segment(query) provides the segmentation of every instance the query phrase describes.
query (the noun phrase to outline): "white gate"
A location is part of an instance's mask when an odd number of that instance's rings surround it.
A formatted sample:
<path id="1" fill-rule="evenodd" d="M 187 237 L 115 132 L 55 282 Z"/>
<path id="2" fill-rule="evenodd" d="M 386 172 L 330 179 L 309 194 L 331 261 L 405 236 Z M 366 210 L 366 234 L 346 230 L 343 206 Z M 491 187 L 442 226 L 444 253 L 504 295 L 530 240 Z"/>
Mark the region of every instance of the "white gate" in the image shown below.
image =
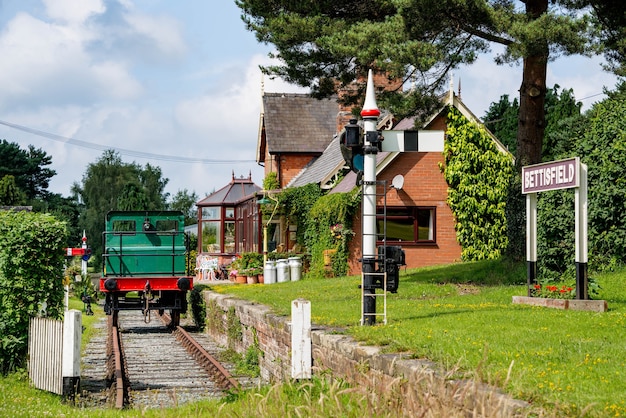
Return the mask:
<path id="1" fill-rule="evenodd" d="M 29 356 L 28 366 L 30 378 L 36 388 L 62 395 L 63 391 L 62 361 L 63 357 L 63 321 L 46 318 L 31 318 L 29 326 L 28 352 Z"/>

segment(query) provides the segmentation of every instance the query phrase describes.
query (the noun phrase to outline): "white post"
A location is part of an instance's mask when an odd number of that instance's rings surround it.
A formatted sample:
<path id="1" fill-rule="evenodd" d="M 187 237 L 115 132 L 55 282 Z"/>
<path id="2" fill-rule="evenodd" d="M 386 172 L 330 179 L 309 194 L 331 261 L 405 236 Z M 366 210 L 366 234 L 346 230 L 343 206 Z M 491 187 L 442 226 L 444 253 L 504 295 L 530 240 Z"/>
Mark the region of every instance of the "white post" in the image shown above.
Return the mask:
<path id="1" fill-rule="evenodd" d="M 87 262 L 88 261 L 83 258 L 81 258 L 81 271 L 83 276 L 86 276 L 87 272 Z M 82 249 L 85 250 L 84 255 L 86 252 L 87 246 L 86 242 L 87 242 L 85 231 L 83 231 L 82 242 Z"/>
<path id="2" fill-rule="evenodd" d="M 81 312 L 78 310 L 70 310 L 65 312 L 63 324 L 63 344 L 62 365 L 63 387 L 63 396 L 67 398 L 73 399 L 77 392 L 80 380 L 80 362 L 81 344 L 82 322 Z"/>
<path id="3" fill-rule="evenodd" d="M 292 359 L 291 376 L 295 379 L 311 379 L 312 355 L 311 330 L 311 310 L 310 301 L 303 299 L 297 299 L 292 301 L 291 310 L 291 329 L 291 345 Z"/>
<path id="4" fill-rule="evenodd" d="M 528 296 L 531 296 L 531 292 L 532 286 L 536 283 L 537 275 L 537 193 L 531 193 L 526 195 L 526 233 L 527 237 L 526 242 L 527 268 L 527 276 Z"/>
<path id="5" fill-rule="evenodd" d="M 587 194 L 587 165 L 581 163 L 579 167 L 580 175 L 579 186 L 575 190 L 575 249 L 576 279 L 576 298 L 583 300 L 589 299 L 588 294 L 588 280 L 587 273 L 588 251 L 588 218 L 587 211 L 588 207 Z"/>
<path id="6" fill-rule="evenodd" d="M 362 217 L 362 238 L 363 308 L 362 324 L 373 325 L 376 321 L 376 300 L 373 274 L 375 270 L 377 253 L 376 248 L 377 235 L 376 230 L 376 163 L 378 148 L 368 138 L 369 133 L 377 135 L 377 121 L 380 114 L 375 97 L 372 70 L 370 69 L 368 73 L 365 102 L 361 113 L 364 123 L 365 138 L 364 145 L 364 151 Z"/>

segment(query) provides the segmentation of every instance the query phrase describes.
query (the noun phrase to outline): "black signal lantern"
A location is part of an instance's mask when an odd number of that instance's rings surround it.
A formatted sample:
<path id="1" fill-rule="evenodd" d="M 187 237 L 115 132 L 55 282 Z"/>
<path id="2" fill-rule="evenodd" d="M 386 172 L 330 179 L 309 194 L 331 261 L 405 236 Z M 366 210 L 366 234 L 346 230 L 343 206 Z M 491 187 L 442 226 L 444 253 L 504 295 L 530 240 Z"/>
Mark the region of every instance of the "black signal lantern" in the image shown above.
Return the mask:
<path id="1" fill-rule="evenodd" d="M 340 138 L 340 147 L 344 160 L 353 172 L 358 173 L 363 171 L 363 157 L 364 153 L 363 144 L 363 134 L 361 128 L 357 123 L 357 119 L 351 119 L 349 123 L 345 126 Z"/>
<path id="2" fill-rule="evenodd" d="M 345 131 L 344 144 L 347 148 L 351 148 L 362 145 L 362 140 L 361 129 L 357 123 L 357 119 L 350 119 L 349 123 L 344 127 Z"/>

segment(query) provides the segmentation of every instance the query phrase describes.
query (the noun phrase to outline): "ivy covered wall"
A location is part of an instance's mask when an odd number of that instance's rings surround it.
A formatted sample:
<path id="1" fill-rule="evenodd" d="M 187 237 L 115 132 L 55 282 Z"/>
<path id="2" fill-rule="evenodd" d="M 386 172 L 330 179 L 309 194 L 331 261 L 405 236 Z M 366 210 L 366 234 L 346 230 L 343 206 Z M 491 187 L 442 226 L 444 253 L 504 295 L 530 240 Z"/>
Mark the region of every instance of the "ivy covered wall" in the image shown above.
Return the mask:
<path id="1" fill-rule="evenodd" d="M 506 221 L 505 211 L 508 185 L 513 174 L 513 159 L 510 154 L 501 152 L 485 129 L 477 124 L 466 119 L 457 109 L 450 107 L 448 112 L 447 135 L 444 147 L 445 164 L 441 166 L 448 188 L 448 203 L 456 219 L 455 227 L 458 241 L 462 247 L 462 260 L 467 261 L 499 258 L 507 247 Z"/>

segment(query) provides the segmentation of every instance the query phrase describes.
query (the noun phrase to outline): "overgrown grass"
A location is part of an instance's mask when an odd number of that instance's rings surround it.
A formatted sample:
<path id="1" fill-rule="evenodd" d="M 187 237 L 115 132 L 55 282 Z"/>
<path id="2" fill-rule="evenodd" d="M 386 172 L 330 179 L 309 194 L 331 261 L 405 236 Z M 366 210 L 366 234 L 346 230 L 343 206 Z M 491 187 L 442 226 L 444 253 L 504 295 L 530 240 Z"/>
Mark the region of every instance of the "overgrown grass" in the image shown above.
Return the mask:
<path id="1" fill-rule="evenodd" d="M 626 381 L 624 377 L 626 329 L 626 269 L 594 276 L 602 287 L 599 297 L 608 301 L 609 312 L 601 313 L 565 311 L 510 304 L 513 295 L 525 295 L 525 266 L 498 262 L 480 262 L 402 272 L 398 294 L 388 296 L 388 325 L 359 326 L 361 311 L 359 277 L 316 279 L 306 278 L 297 282 L 268 285 L 216 286 L 211 290 L 233 294 L 271 306 L 278 313 L 290 316 L 291 300 L 305 298 L 311 301 L 312 318 L 315 323 L 330 325 L 362 341 L 383 346 L 387 351 L 411 353 L 415 357 L 431 359 L 449 367 L 449 378 L 472 377 L 502 387 L 514 397 L 532 402 L 541 411 L 538 416 L 626 416 Z M 24 417 L 45 416 L 97 417 L 258 416 L 294 416 L 391 417 L 402 416 L 402 405 L 410 401 L 393 388 L 367 393 L 364 388 L 351 388 L 340 381 L 333 380 L 318 372 L 312 381 L 287 383 L 253 390 L 218 401 L 205 401 L 169 409 L 119 411 L 75 408 L 62 402 L 60 397 L 30 388 L 24 372 L 0 378 L 0 416 Z M 431 396 L 425 391 L 425 398 L 410 400 L 421 407 L 424 417 L 445 417 L 467 416 L 467 412 L 445 399 L 447 388 L 431 387 L 430 392 L 444 396 Z M 94 316 L 83 316 L 86 333 L 101 313 L 96 306 Z M 82 310 L 82 302 L 74 301 L 70 307 Z M 377 307 L 382 310 L 382 298 Z"/>
<path id="2" fill-rule="evenodd" d="M 34 389 L 28 385 L 24 374 L 0 377 L 0 417 L 64 417 L 83 418 L 136 417 L 281 417 L 335 417 L 358 418 L 381 417 L 407 417 L 406 408 L 416 412 L 418 416 L 428 418 L 463 418 L 469 416 L 476 407 L 471 400 L 473 393 L 471 385 L 464 388 L 447 386 L 440 381 L 434 382 L 425 377 L 421 383 L 427 389 L 416 397 L 408 396 L 402 389 L 406 383 L 399 379 L 385 386 L 385 391 L 374 392 L 365 387 L 351 387 L 341 380 L 324 373 L 318 373 L 313 379 L 300 382 L 296 381 L 261 387 L 236 394 L 232 393 L 222 400 L 206 400 L 173 408 L 132 409 L 126 410 L 78 408 L 62 403 L 58 396 Z M 449 394 L 451 388 L 457 396 L 455 402 Z"/>
<path id="3" fill-rule="evenodd" d="M 451 369 L 456 367 L 465 372 L 470 372 L 482 381 L 500 386 L 513 396 L 549 409 L 558 415 L 621 416 L 626 415 L 626 382 L 624 368 L 626 361 L 626 289 L 623 285 L 626 269 L 611 273 L 594 276 L 601 287 L 599 298 L 607 300 L 610 311 L 603 313 L 559 310 L 511 304 L 513 295 L 526 295 L 525 264 L 512 264 L 505 261 L 486 261 L 433 268 L 410 270 L 402 273 L 398 294 L 389 294 L 387 300 L 388 325 L 359 326 L 361 311 L 360 277 L 325 279 L 307 279 L 296 282 L 271 285 L 244 285 L 212 288 L 218 292 L 225 292 L 268 305 L 281 314 L 289 315 L 292 299 L 307 298 L 311 303 L 313 323 L 345 327 L 345 332 L 366 343 L 383 346 L 388 352 L 402 352 L 436 361 Z M 382 298 L 378 298 L 378 310 L 382 312 Z M 510 379 L 506 379 L 510 367 Z"/>

